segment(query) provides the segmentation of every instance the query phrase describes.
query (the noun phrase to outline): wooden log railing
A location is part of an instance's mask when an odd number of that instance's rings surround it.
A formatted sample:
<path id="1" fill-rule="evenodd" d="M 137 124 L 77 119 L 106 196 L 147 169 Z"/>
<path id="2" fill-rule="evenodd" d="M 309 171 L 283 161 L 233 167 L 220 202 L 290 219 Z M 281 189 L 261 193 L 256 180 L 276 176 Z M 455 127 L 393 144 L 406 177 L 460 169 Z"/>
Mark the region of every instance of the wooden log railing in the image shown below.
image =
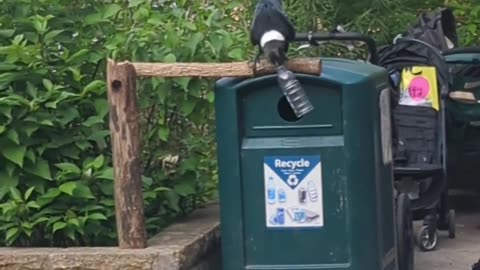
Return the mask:
<path id="1" fill-rule="evenodd" d="M 126 62 L 118 63 L 109 59 L 107 65 L 107 80 L 109 108 L 109 123 L 113 158 L 114 174 L 114 188 L 116 223 L 118 235 L 118 246 L 123 249 L 141 249 L 147 247 L 144 211 L 144 204 L 142 191 L 140 157 L 140 138 L 138 116 L 139 116 L 136 83 L 138 77 L 196 77 L 205 78 L 238 77 L 245 78 L 255 76 L 252 62 L 222 63 L 134 63 Z M 287 64 L 288 69 L 294 72 L 315 75 L 320 75 L 322 70 L 321 61 L 317 58 L 290 59 Z M 265 75 L 274 73 L 276 68 L 262 60 L 257 66 L 255 75 Z"/>

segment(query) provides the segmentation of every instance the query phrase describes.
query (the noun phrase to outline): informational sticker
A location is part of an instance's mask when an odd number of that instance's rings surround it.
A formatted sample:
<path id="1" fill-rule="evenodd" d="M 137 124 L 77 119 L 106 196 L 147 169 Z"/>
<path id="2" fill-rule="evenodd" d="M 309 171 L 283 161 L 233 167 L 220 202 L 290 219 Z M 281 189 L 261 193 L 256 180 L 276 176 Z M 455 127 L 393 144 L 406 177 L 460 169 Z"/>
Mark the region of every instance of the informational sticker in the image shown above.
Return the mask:
<path id="1" fill-rule="evenodd" d="M 401 92 L 399 104 L 411 106 L 420 106 L 431 107 L 438 111 L 439 109 L 438 94 L 437 75 L 435 67 L 417 66 L 402 69 L 402 79 L 400 87 Z"/>
<path id="2" fill-rule="evenodd" d="M 392 122 L 391 115 L 390 92 L 390 88 L 385 88 L 381 93 L 379 98 L 380 114 L 380 123 L 381 127 L 380 128 L 382 145 L 383 161 L 385 165 L 392 163 L 393 158 L 392 155 L 392 135 L 391 120 Z"/>
<path id="3" fill-rule="evenodd" d="M 265 195 L 266 219 L 266 226 L 270 228 L 323 227 L 324 223 L 323 208 L 322 173 L 320 156 L 274 156 L 274 157 L 264 157 L 264 173 Z"/>

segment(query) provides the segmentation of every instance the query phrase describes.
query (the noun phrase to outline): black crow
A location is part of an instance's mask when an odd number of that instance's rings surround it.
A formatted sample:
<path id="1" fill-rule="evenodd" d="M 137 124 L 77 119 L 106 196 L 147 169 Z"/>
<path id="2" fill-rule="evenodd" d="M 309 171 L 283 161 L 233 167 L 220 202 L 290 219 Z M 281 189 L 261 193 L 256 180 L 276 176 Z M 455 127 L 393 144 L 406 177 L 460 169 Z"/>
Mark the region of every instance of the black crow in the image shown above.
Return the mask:
<path id="1" fill-rule="evenodd" d="M 478 262 L 473 265 L 472 266 L 472 270 L 480 270 L 480 259 Z"/>
<path id="2" fill-rule="evenodd" d="M 260 0 L 256 7 L 251 29 L 250 36 L 252 44 L 259 47 L 261 53 L 273 64 L 277 66 L 282 66 L 287 59 L 287 52 L 289 47 L 289 43 L 293 41 L 295 37 L 295 29 L 285 14 L 283 10 L 282 0 Z"/>

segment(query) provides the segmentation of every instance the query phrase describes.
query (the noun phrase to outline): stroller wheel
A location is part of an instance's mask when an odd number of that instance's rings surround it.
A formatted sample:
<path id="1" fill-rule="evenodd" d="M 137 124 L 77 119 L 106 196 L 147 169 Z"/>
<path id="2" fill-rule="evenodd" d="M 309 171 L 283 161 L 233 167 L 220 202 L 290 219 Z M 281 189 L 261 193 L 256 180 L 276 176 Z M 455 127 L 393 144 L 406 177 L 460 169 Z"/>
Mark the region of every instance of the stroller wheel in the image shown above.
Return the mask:
<path id="1" fill-rule="evenodd" d="M 456 225 L 455 210 L 451 209 L 448 214 L 448 221 L 449 231 L 448 229 L 449 234 L 450 235 L 448 235 L 450 239 L 454 239 L 456 236 Z"/>
<path id="2" fill-rule="evenodd" d="M 430 226 L 425 225 L 418 231 L 417 236 L 417 244 L 422 251 L 432 251 L 436 248 L 438 241 L 438 236 L 437 231 Z"/>
<path id="3" fill-rule="evenodd" d="M 401 193 L 397 199 L 397 209 L 396 213 L 397 221 L 397 251 L 399 270 L 414 270 L 414 247 L 413 224 L 413 220 L 410 200 L 405 193 Z"/>

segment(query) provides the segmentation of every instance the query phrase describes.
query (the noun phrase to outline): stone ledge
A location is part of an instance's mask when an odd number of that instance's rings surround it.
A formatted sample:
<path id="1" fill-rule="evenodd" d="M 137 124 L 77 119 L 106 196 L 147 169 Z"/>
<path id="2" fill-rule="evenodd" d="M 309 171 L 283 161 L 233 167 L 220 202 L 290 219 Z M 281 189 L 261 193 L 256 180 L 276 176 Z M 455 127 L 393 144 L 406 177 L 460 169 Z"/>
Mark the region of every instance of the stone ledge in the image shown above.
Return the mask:
<path id="1" fill-rule="evenodd" d="M 176 223 L 152 238 L 148 242 L 148 248 L 139 250 L 125 250 L 113 247 L 102 248 L 0 248 L 0 270 L 187 270 L 205 263 L 201 261 L 213 252 L 217 252 L 220 244 L 219 213 L 219 205 L 213 204 L 203 209 L 197 210 L 187 218 Z"/>

